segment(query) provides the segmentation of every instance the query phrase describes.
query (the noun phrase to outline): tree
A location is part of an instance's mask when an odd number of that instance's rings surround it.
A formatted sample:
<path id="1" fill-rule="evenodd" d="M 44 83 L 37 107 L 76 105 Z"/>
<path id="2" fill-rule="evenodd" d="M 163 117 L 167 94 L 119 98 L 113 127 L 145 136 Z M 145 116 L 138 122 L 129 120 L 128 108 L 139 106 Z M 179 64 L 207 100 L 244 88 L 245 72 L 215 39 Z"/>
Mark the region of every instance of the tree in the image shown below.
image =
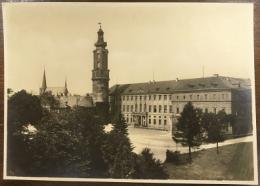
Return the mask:
<path id="1" fill-rule="evenodd" d="M 52 92 L 44 92 L 44 93 L 40 95 L 40 100 L 43 107 L 53 109 L 59 107 L 60 103 L 59 102 L 51 93 Z"/>
<path id="2" fill-rule="evenodd" d="M 202 137 L 202 133 L 201 120 L 202 112 L 200 109 L 194 108 L 191 102 L 188 102 L 184 107 L 183 111 L 181 114 L 180 118 L 178 118 L 178 121 L 176 127 L 178 132 L 173 135 L 177 134 L 176 139 L 178 138 L 182 145 L 190 147 L 189 148 L 189 157 L 190 161 L 192 160 L 191 155 L 191 148 L 195 146 L 199 146 L 201 143 Z"/>
<path id="3" fill-rule="evenodd" d="M 203 124 L 204 127 L 207 134 L 207 141 L 211 143 L 216 143 L 217 151 L 217 153 L 219 153 L 219 149 L 218 146 L 219 142 L 223 142 L 225 139 L 225 134 L 224 129 L 228 122 L 228 118 L 227 114 L 223 111 L 219 111 L 218 114 L 211 113 L 205 114 L 204 115 L 202 120 Z"/>
<path id="4" fill-rule="evenodd" d="M 23 134 L 25 127 L 29 124 L 33 125 L 37 125 L 43 116 L 43 111 L 38 97 L 27 93 L 25 90 L 22 90 L 9 97 L 8 102 L 7 128 L 7 158 L 8 165 L 7 169 L 9 174 L 15 174 L 26 175 L 28 170 L 28 166 L 31 162 L 31 155 L 28 150 L 27 146 L 30 140 L 28 135 Z"/>
<path id="5" fill-rule="evenodd" d="M 127 125 L 122 115 L 120 114 L 119 114 L 115 121 L 113 129 L 110 133 L 106 134 L 106 137 L 102 146 L 103 158 L 107 165 L 108 175 L 109 177 L 118 178 L 128 178 L 131 174 L 132 167 L 133 163 L 133 155 L 132 151 L 133 149 L 129 140 L 128 135 Z"/>
<path id="6" fill-rule="evenodd" d="M 114 126 L 114 130 L 115 132 L 123 134 L 123 135 L 128 136 L 128 127 L 126 122 L 123 116 L 121 115 L 123 114 L 119 114 L 118 117 L 115 122 Z"/>
<path id="7" fill-rule="evenodd" d="M 153 154 L 150 150 L 149 148 L 146 148 L 142 150 L 141 154 L 136 156 L 135 161 L 136 161 L 134 165 L 135 165 L 132 174 L 132 178 L 137 179 L 166 179 L 168 178 L 168 174 L 164 166 L 161 162 L 160 160 L 155 159 Z"/>

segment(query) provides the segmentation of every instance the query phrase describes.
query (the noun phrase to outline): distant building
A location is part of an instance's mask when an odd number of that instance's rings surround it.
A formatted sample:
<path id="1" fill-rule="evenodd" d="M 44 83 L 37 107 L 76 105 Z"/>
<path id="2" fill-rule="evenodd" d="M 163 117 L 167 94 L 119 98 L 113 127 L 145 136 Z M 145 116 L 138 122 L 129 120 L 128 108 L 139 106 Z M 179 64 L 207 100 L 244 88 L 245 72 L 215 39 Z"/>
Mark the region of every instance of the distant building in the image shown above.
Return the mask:
<path id="1" fill-rule="evenodd" d="M 47 86 L 45 70 L 43 76 L 42 85 L 39 91 L 39 94 L 42 95 L 45 93 L 50 93 L 58 99 L 60 103 L 60 107 L 59 109 L 78 106 L 83 107 L 90 107 L 88 108 L 97 107 L 102 112 L 106 115 L 108 115 L 108 111 L 109 107 L 108 103 L 109 85 L 109 81 L 108 58 L 108 51 L 106 48 L 107 44 L 104 40 L 104 33 L 100 25 L 100 27 L 97 33 L 99 38 L 95 44 L 96 49 L 93 52 L 94 57 L 94 61 L 92 73 L 92 78 L 93 90 L 92 94 L 87 94 L 84 96 L 75 95 L 71 95 L 68 89 L 67 85 L 67 81 L 65 81 L 65 85 L 61 87 L 51 87 Z"/>
<path id="2" fill-rule="evenodd" d="M 215 75 L 212 77 L 201 78 L 164 81 L 140 83 L 133 84 L 115 85 L 110 88 L 110 109 L 111 113 L 121 112 L 129 125 L 137 126 L 147 128 L 152 128 L 166 130 L 171 130 L 175 125 L 179 116 L 187 102 L 192 102 L 195 107 L 202 109 L 203 112 L 211 112 L 216 113 L 223 109 L 228 114 L 234 114 L 238 118 L 236 127 L 232 128 L 230 125 L 226 130 L 227 133 L 232 133 L 240 134 L 250 132 L 252 129 L 251 108 L 251 85 L 249 79 L 242 79 Z"/>

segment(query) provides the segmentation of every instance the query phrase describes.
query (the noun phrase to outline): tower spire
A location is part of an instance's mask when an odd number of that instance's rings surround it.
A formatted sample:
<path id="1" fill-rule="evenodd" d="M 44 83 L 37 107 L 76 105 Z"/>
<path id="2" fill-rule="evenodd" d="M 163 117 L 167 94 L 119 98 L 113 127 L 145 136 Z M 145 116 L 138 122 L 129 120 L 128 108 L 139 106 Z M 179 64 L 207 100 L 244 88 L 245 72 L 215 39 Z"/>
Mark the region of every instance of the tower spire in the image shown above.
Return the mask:
<path id="1" fill-rule="evenodd" d="M 65 96 L 68 96 L 68 92 L 67 83 L 67 78 L 65 78 L 65 82 L 64 93 Z"/>
<path id="2" fill-rule="evenodd" d="M 42 90 L 45 91 L 47 87 L 46 79 L 45 68 L 44 69 L 43 77 L 42 84 Z"/>
<path id="3" fill-rule="evenodd" d="M 40 89 L 40 94 L 42 94 L 46 91 L 47 87 L 46 79 L 45 68 L 44 69 L 43 77 L 42 81 L 42 85 Z"/>
<path id="4" fill-rule="evenodd" d="M 105 43 L 104 40 L 104 33 L 101 27 L 101 23 L 99 21 L 98 25 L 99 23 L 99 29 L 97 33 L 98 33 L 98 39 L 96 43 L 95 44 L 96 47 L 101 47 L 105 48 L 107 45 L 106 41 Z"/>

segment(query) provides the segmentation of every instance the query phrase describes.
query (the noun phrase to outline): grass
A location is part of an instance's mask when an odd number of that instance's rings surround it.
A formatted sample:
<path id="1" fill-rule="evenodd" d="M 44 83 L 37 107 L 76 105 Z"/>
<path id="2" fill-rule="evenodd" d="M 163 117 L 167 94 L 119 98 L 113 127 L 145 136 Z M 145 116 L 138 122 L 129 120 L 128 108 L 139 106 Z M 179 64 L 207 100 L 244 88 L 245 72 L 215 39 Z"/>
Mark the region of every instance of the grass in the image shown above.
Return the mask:
<path id="1" fill-rule="evenodd" d="M 213 148 L 192 153 L 192 163 L 186 163 L 181 165 L 177 165 L 170 163 L 164 163 L 168 171 L 170 179 L 175 179 L 198 180 L 253 180 L 254 171 L 253 168 L 253 146 L 252 142 L 245 142 L 243 143 L 233 144 L 219 147 L 219 154 L 216 153 L 216 148 Z"/>

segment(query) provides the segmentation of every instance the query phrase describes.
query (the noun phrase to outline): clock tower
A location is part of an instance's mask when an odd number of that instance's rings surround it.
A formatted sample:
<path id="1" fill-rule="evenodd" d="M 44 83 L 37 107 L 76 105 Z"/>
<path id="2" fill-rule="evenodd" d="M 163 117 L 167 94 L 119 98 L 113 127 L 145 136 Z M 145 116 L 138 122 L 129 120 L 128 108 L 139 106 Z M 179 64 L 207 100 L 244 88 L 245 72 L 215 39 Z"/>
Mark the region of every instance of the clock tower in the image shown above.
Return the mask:
<path id="1" fill-rule="evenodd" d="M 99 23 L 100 27 L 97 33 L 98 35 L 98 39 L 96 43 L 95 44 L 96 49 L 93 52 L 94 62 L 94 66 L 92 72 L 92 81 L 93 85 L 92 89 L 93 93 L 93 100 L 96 105 L 101 104 L 108 105 L 109 84 L 109 80 L 108 59 L 108 51 L 106 48 L 107 44 L 104 40 L 104 33 L 101 27 L 101 23 Z"/>

